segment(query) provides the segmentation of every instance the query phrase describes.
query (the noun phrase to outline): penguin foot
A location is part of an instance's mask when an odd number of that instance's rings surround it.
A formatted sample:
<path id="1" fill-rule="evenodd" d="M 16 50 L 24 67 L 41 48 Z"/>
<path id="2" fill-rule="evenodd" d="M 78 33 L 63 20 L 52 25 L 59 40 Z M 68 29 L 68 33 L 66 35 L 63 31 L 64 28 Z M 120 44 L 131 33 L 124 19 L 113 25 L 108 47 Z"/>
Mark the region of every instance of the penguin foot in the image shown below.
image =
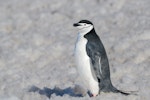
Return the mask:
<path id="1" fill-rule="evenodd" d="M 87 92 L 90 97 L 94 97 L 98 96 L 98 94 L 94 94 L 89 91 Z"/>
<path id="2" fill-rule="evenodd" d="M 92 94 L 91 97 L 96 97 L 98 95 L 96 94 Z"/>

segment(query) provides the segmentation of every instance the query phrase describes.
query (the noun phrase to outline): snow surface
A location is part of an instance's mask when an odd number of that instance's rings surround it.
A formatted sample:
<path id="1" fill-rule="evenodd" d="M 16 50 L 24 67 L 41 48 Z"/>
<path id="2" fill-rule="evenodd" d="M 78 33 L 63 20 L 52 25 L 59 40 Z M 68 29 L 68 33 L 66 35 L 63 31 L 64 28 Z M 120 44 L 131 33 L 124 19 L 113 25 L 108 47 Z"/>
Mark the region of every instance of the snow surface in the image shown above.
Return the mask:
<path id="1" fill-rule="evenodd" d="M 0 100 L 72 100 L 149 100 L 150 96 L 150 24 L 150 0 L 0 0 L 0 78 Z M 86 19 L 90 20 L 94 23 L 96 31 L 102 40 L 108 55 L 109 61 L 110 62 L 111 78 L 114 86 L 123 91 L 138 91 L 136 95 L 125 96 L 120 94 L 110 93 L 102 93 L 96 97 L 89 97 L 80 80 L 76 71 L 76 67 L 73 54 L 74 46 L 76 40 L 77 32 L 73 27 L 72 24 L 82 19 Z"/>

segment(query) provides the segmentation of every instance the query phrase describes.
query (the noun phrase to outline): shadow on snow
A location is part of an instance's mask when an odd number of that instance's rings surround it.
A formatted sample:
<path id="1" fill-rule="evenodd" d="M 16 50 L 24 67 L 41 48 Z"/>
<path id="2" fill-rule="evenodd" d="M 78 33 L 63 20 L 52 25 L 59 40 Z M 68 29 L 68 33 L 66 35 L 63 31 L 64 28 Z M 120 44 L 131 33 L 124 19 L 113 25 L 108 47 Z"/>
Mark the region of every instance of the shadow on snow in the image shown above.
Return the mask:
<path id="1" fill-rule="evenodd" d="M 56 94 L 56 96 L 62 96 L 66 94 L 71 96 L 74 97 L 83 97 L 82 94 L 78 94 L 74 93 L 74 88 L 69 87 L 64 89 L 59 89 L 61 88 L 56 87 L 52 89 L 45 87 L 42 89 L 39 88 L 35 86 L 32 86 L 29 90 L 29 92 L 36 92 L 40 94 L 40 95 L 44 95 L 48 97 L 48 99 L 49 97 L 50 99 L 52 94 Z"/>

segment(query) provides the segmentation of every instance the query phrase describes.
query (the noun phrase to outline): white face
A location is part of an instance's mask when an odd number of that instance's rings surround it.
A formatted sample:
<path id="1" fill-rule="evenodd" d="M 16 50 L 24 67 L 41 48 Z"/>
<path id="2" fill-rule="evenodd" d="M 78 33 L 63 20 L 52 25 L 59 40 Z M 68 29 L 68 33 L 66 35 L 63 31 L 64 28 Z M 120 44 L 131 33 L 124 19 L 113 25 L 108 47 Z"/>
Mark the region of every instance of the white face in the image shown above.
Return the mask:
<path id="1" fill-rule="evenodd" d="M 78 23 L 77 22 L 78 26 L 74 26 L 78 28 L 79 33 L 81 33 L 85 34 L 92 30 L 93 29 L 93 25 L 92 24 L 82 23 Z"/>

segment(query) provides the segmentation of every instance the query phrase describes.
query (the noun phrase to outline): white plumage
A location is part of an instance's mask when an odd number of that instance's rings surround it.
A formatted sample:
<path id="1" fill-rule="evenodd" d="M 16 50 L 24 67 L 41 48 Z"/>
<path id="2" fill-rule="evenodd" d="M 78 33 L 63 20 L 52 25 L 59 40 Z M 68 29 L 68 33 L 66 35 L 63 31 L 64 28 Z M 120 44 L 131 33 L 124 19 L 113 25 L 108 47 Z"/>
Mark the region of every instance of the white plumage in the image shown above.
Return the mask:
<path id="1" fill-rule="evenodd" d="M 99 92 L 99 88 L 97 80 L 95 79 L 93 73 L 92 74 L 92 69 L 90 59 L 87 54 L 86 49 L 87 40 L 88 39 L 84 38 L 84 34 L 85 34 L 89 31 L 91 30 L 89 29 L 87 30 L 85 30 L 78 34 L 78 36 L 77 41 L 75 47 L 75 59 L 77 66 L 77 68 L 79 75 L 83 81 L 84 84 L 88 90 L 90 90 L 91 93 L 97 95 Z"/>

